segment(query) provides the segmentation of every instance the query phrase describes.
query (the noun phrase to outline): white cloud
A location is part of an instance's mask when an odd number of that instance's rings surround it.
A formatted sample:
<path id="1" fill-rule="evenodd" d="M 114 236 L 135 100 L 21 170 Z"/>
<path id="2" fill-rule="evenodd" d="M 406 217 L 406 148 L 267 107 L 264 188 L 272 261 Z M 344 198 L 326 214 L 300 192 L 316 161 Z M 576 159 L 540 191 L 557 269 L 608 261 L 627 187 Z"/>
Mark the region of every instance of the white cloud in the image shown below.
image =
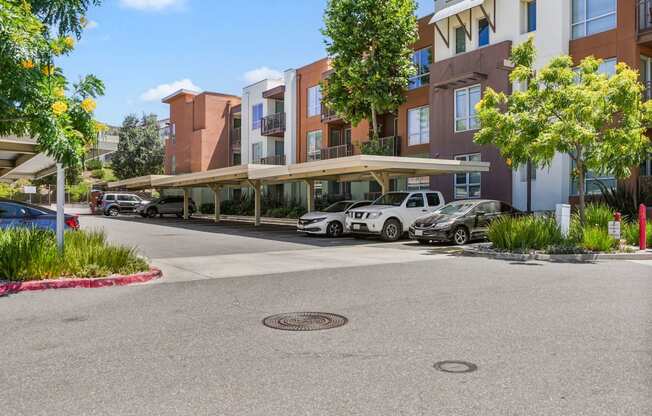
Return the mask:
<path id="1" fill-rule="evenodd" d="M 178 6 L 182 6 L 185 0 L 120 0 L 120 4 L 125 7 L 139 10 L 143 10 L 147 11 L 152 10 L 157 11 L 172 7 Z"/>
<path id="2" fill-rule="evenodd" d="M 259 68 L 245 72 L 244 79 L 247 83 L 252 84 L 261 81 L 265 79 L 279 79 L 283 77 L 283 73 L 279 71 L 264 66 Z"/>
<path id="3" fill-rule="evenodd" d="M 93 20 L 89 20 L 85 27 L 86 30 L 90 30 L 98 27 L 99 26 L 98 22 L 97 22 Z"/>
<path id="4" fill-rule="evenodd" d="M 184 89 L 194 91 L 201 91 L 201 88 L 195 85 L 191 80 L 186 78 L 181 80 L 166 84 L 162 84 L 150 89 L 146 91 L 140 95 L 140 99 L 144 101 L 158 101 L 167 96 L 181 89 Z"/>

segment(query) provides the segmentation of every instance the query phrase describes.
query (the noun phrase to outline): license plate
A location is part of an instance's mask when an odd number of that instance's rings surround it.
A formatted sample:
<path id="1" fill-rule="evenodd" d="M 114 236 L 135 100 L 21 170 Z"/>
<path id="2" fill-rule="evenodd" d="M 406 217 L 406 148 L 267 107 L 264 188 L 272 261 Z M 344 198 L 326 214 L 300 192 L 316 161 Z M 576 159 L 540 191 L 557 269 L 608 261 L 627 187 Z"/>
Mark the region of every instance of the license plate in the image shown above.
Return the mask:
<path id="1" fill-rule="evenodd" d="M 353 224 L 353 229 L 355 230 L 359 230 L 361 228 L 360 225 L 361 224 Z"/>
<path id="2" fill-rule="evenodd" d="M 415 230 L 415 235 L 418 236 L 423 236 L 423 230 Z"/>

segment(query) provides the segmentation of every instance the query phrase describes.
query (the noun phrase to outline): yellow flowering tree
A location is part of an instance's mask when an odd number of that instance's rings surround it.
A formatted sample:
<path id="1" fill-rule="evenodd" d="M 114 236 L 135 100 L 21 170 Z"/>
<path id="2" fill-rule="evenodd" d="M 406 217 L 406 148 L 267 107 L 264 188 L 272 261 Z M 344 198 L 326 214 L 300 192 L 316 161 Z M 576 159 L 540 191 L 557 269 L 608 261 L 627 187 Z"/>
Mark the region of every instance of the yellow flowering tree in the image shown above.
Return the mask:
<path id="1" fill-rule="evenodd" d="M 0 136 L 9 135 L 35 137 L 43 151 L 65 166 L 78 166 L 82 164 L 85 154 L 97 137 L 97 130 L 93 115 L 96 105 L 94 99 L 104 93 L 104 84 L 91 74 L 70 85 L 55 61 L 58 56 L 69 54 L 75 46 L 75 37 L 79 37 L 83 28 L 83 15 L 89 5 L 99 4 L 99 0 L 61 0 L 57 1 L 33 0 L 0 0 Z"/>

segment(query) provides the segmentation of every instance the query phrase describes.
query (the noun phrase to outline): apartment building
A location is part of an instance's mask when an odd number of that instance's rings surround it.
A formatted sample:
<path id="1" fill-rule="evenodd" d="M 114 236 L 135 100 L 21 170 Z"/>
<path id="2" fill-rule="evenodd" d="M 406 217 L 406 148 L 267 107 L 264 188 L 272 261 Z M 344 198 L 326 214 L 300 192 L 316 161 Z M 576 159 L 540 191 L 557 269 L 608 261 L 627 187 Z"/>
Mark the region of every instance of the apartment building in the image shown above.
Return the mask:
<path id="1" fill-rule="evenodd" d="M 648 83 L 651 78 L 652 26 L 650 11 L 651 0 L 435 0 L 435 14 L 431 21 L 435 26 L 435 57 L 431 75 L 431 154 L 435 157 L 492 162 L 491 172 L 484 174 L 463 174 L 432 178 L 432 187 L 442 191 L 447 199 L 492 198 L 508 201 L 521 209 L 527 208 L 527 172 L 525 166 L 512 171 L 493 146 L 478 146 L 473 141 L 473 135 L 479 128 L 474 107 L 487 87 L 509 93 L 516 87 L 508 81 L 511 64 L 508 59 L 513 46 L 533 36 L 538 55 L 534 66 L 541 67 L 559 54 L 570 54 L 576 62 L 591 54 L 605 60 L 600 70 L 608 74 L 614 72 L 616 62 L 624 62 L 641 72 L 642 81 Z M 572 165 L 569 156 L 558 154 L 549 168 L 532 169 L 532 210 L 552 210 L 556 203 L 574 201 L 578 187 L 571 174 Z M 590 173 L 586 185 L 589 192 L 597 192 L 596 179 L 615 185 L 615 179 L 604 173 Z M 640 173 L 650 175 L 650 162 L 635 170 L 632 181 L 637 181 Z"/>

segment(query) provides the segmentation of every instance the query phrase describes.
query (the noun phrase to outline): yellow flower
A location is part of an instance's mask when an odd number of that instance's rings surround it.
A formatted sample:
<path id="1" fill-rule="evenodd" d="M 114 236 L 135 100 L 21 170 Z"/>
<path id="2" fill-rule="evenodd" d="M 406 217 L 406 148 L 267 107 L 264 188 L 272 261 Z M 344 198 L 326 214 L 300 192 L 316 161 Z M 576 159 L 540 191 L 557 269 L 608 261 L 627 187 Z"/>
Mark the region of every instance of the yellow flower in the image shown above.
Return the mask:
<path id="1" fill-rule="evenodd" d="M 505 161 L 508 167 L 511 167 L 512 165 L 512 160 L 510 159 L 506 159 Z"/>
<path id="2" fill-rule="evenodd" d="M 81 106 L 85 111 L 90 113 L 91 112 L 95 110 L 96 106 L 96 102 L 91 98 L 86 98 L 81 102 Z"/>
<path id="3" fill-rule="evenodd" d="M 51 48 L 54 54 L 56 55 L 60 55 L 62 52 L 62 50 L 58 43 L 53 43 L 51 46 Z"/>
<path id="4" fill-rule="evenodd" d="M 65 92 L 64 88 L 57 88 L 54 92 L 54 94 L 56 97 L 63 98 L 65 96 Z"/>
<path id="5" fill-rule="evenodd" d="M 23 10 L 28 13 L 31 13 L 31 4 L 26 1 L 23 1 L 22 6 Z"/>
<path id="6" fill-rule="evenodd" d="M 70 49 L 74 47 L 75 43 L 74 39 L 70 36 L 66 36 L 64 39 L 64 43 L 66 46 L 66 47 Z"/>
<path id="7" fill-rule="evenodd" d="M 25 69 L 30 69 L 34 68 L 34 64 L 32 60 L 30 59 L 25 60 L 21 61 L 21 66 Z"/>
<path id="8" fill-rule="evenodd" d="M 66 112 L 68 108 L 68 107 L 66 103 L 61 101 L 56 101 L 58 102 L 53 103 L 51 108 L 52 108 L 53 113 L 56 115 L 60 115 Z"/>
<path id="9" fill-rule="evenodd" d="M 42 73 L 47 76 L 50 76 L 54 74 L 54 66 L 50 65 L 47 65 L 42 68 Z"/>
<path id="10" fill-rule="evenodd" d="M 95 120 L 94 123 L 95 129 L 99 132 L 103 132 L 108 131 L 108 127 L 107 125 Z"/>

